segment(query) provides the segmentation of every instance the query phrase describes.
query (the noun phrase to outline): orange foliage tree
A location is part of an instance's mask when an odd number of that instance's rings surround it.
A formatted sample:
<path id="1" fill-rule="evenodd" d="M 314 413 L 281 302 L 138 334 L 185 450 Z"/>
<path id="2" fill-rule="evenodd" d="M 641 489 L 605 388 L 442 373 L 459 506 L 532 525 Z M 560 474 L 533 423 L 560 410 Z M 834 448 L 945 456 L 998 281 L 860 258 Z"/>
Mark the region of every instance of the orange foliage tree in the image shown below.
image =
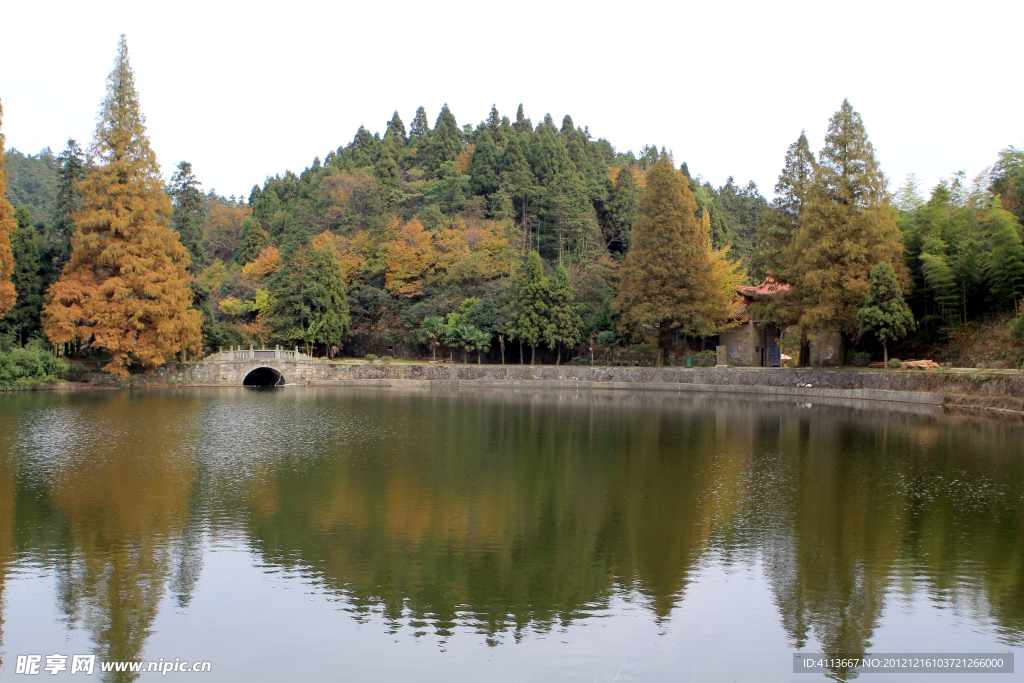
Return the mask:
<path id="1" fill-rule="evenodd" d="M 252 214 L 251 207 L 245 204 L 226 203 L 219 201 L 211 201 L 208 206 L 209 215 L 204 234 L 203 242 L 211 256 L 226 263 L 230 263 L 241 239 L 243 221 Z"/>
<path id="2" fill-rule="evenodd" d="M 129 363 L 134 360 L 151 370 L 182 350 L 201 350 L 201 315 L 190 308 L 192 295 L 186 270 L 191 258 L 168 225 L 172 209 L 169 197 L 162 190 L 160 171 L 146 133 L 123 34 L 114 67 L 110 74 L 91 153 L 92 159 L 88 174 L 78 186 L 83 202 L 76 216 L 77 229 L 72 242 L 73 253 L 60 279 L 52 287 L 43 316 L 45 333 L 55 344 L 83 340 L 112 354 L 107 369 L 118 376 L 126 376 Z"/>
<path id="3" fill-rule="evenodd" d="M 17 295 L 13 284 L 11 280 L 13 272 L 13 256 L 10 238 L 17 226 L 13 213 L 13 207 L 5 198 L 5 191 L 7 176 L 7 172 L 4 166 L 4 135 L 0 131 L 0 317 L 6 314 L 14 305 Z M 0 105 L 0 126 L 2 126 L 2 105 Z"/>
<path id="4" fill-rule="evenodd" d="M 390 242 L 387 250 L 385 287 L 389 292 L 407 297 L 423 295 L 422 287 L 424 276 L 429 273 L 436 258 L 436 251 L 432 243 L 431 235 L 424 228 L 421 222 L 415 216 L 401 228 L 397 237 Z"/>

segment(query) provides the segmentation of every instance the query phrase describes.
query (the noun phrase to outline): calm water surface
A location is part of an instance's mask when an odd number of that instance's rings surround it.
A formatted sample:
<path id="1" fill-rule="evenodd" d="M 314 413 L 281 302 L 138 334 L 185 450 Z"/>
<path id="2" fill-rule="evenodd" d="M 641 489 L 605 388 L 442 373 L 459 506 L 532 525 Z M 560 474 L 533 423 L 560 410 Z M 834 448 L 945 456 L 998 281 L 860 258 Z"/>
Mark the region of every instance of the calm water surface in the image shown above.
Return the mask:
<path id="1" fill-rule="evenodd" d="M 325 387 L 272 390 L 214 389 L 0 396 L 0 677 L 14 679 L 17 654 L 96 654 L 99 661 L 177 659 L 212 661 L 209 674 L 170 673 L 167 680 L 258 681 L 805 681 L 823 680 L 822 674 L 792 674 L 792 653 L 1013 652 L 1024 672 L 1024 431 L 1019 424 L 900 408 L 643 393 L 462 390 L 420 392 Z M 935 680 L 937 676 L 864 674 L 871 682 Z M 157 674 L 95 674 L 91 680 L 157 680 Z M 984 681 L 1023 680 L 1019 674 L 985 676 Z M 941 681 L 971 680 L 947 673 Z"/>

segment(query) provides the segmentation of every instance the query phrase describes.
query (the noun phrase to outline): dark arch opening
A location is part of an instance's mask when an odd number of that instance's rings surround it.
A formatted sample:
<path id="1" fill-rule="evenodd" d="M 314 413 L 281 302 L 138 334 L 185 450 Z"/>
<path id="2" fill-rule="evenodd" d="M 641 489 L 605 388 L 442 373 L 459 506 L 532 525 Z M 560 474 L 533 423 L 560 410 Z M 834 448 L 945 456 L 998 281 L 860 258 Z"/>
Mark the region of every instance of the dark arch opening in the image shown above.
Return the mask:
<path id="1" fill-rule="evenodd" d="M 285 383 L 282 374 L 272 368 L 262 367 L 253 370 L 247 374 L 243 382 L 244 386 L 266 387 L 283 385 Z"/>

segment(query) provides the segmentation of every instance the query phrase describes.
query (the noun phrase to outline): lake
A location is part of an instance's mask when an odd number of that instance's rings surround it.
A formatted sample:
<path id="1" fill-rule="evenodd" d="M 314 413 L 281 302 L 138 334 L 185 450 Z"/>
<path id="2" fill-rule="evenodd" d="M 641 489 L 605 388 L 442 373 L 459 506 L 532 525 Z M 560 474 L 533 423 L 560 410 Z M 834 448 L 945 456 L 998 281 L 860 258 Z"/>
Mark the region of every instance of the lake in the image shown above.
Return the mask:
<path id="1" fill-rule="evenodd" d="M 0 395 L 0 678 L 15 678 L 20 655 L 95 655 L 94 680 L 154 680 L 154 673 L 100 672 L 104 661 L 210 662 L 210 673 L 168 672 L 167 680 L 252 681 L 812 681 L 858 677 L 849 667 L 834 666 L 826 673 L 793 673 L 793 653 L 1017 653 L 1016 673 L 984 676 L 993 683 L 1021 676 L 1024 639 L 1024 427 L 1019 422 L 950 414 L 933 407 L 649 392 L 500 389 L 404 390 L 332 387 L 269 389 L 227 388 Z M 870 682 L 935 680 L 935 673 L 871 674 Z M 975 674 L 942 674 L 940 681 L 978 680 Z"/>

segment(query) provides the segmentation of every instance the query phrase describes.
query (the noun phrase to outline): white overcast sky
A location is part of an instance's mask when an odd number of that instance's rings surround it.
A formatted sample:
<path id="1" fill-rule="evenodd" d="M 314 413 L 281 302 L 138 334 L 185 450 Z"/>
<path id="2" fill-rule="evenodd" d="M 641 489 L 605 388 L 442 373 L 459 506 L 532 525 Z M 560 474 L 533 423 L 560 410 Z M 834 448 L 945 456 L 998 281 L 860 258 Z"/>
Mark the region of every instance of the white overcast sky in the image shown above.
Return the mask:
<path id="1" fill-rule="evenodd" d="M 351 141 L 359 124 L 380 132 L 396 109 L 408 128 L 417 106 L 425 106 L 431 125 L 446 101 L 460 124 L 483 120 L 492 102 L 512 119 L 520 101 L 535 124 L 549 111 L 558 123 L 566 113 L 623 152 L 652 142 L 673 149 L 676 159 L 717 186 L 732 174 L 741 185 L 752 178 L 770 199 L 788 145 L 805 129 L 813 150 L 821 147 L 828 120 L 846 96 L 861 114 L 893 190 L 915 171 L 926 189 L 961 168 L 972 175 L 994 162 L 1003 147 L 1024 145 L 1021 28 L 1024 4 L 1013 0 L 956 2 L 640 2 L 300 2 L 57 2 L 11 0 L 0 9 L 0 95 L 7 146 L 33 153 L 48 145 L 58 154 L 69 137 L 89 143 L 120 33 L 125 32 L 149 131 L 165 177 L 179 160 L 189 160 L 204 189 L 247 197 L 253 184 L 289 169 L 300 173 L 314 158 Z"/>

